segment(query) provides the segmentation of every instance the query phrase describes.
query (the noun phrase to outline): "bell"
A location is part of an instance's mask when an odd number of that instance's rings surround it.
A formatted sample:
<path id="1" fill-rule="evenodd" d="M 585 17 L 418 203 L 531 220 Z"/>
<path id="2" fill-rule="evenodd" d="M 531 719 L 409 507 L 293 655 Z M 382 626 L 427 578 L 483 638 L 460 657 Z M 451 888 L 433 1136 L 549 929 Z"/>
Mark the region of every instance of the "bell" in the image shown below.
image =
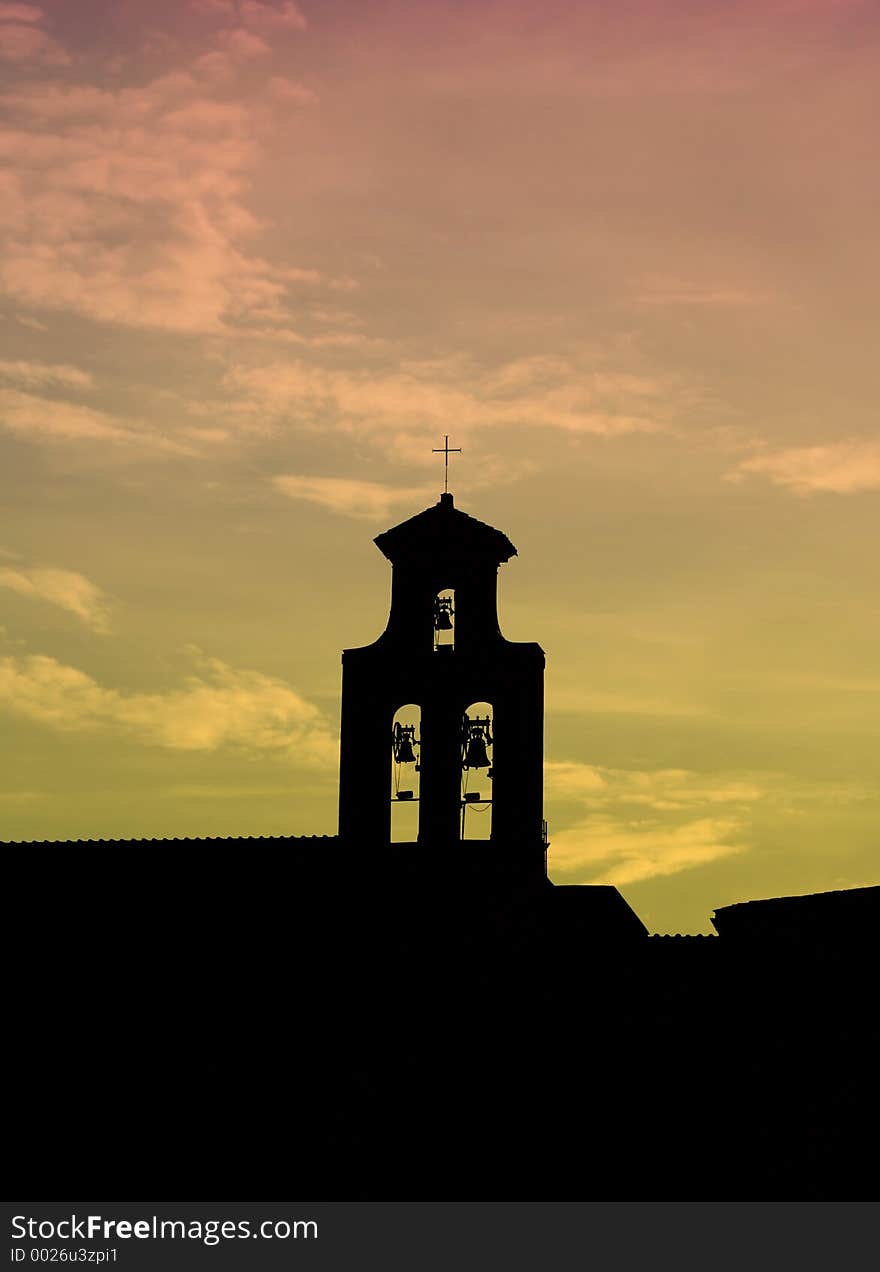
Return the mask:
<path id="1" fill-rule="evenodd" d="M 471 737 L 467 743 L 462 767 L 466 769 L 477 768 L 489 768 L 489 761 L 484 736 L 482 734 Z"/>
<path id="2" fill-rule="evenodd" d="M 434 624 L 435 630 L 442 631 L 448 631 L 453 629 L 452 615 L 453 613 L 453 603 L 451 598 L 436 597 L 434 605 Z"/>
<path id="3" fill-rule="evenodd" d="M 398 721 L 394 726 L 392 738 L 392 747 L 394 759 L 397 763 L 414 763 L 416 759 L 413 745 L 415 740 L 415 726 L 402 726 Z"/>

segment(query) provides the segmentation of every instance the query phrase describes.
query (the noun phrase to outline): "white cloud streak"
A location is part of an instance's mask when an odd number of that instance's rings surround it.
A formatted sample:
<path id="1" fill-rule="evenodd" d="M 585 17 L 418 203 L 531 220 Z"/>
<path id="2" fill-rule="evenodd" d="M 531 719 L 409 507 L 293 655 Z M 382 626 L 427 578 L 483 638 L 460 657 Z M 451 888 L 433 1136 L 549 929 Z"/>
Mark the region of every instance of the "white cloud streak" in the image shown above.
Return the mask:
<path id="1" fill-rule="evenodd" d="M 103 686 L 85 672 L 43 655 L 0 658 L 0 703 L 10 712 L 64 733 L 104 732 L 127 736 L 138 742 L 177 751 L 210 752 L 229 747 L 242 750 L 276 755 L 305 768 L 336 768 L 338 757 L 337 743 L 318 709 L 283 681 L 252 670 L 234 669 L 217 658 L 201 657 L 197 674 L 189 676 L 182 687 L 162 693 L 129 693 Z"/>
<path id="2" fill-rule="evenodd" d="M 727 804 L 748 804 L 762 798 L 766 791 L 752 775 L 724 780 L 685 769 L 633 770 L 616 769 L 576 762 L 548 761 L 545 765 L 548 792 L 558 799 L 582 802 L 593 808 L 611 806 L 640 805 L 661 811 L 683 811 L 708 805 Z"/>
<path id="3" fill-rule="evenodd" d="M 760 455 L 745 461 L 729 476 L 729 480 L 737 481 L 748 475 L 766 476 L 773 483 L 800 495 L 820 493 L 851 494 L 880 489 L 880 440 L 854 440 L 804 447 L 797 447 Z"/>
<path id="4" fill-rule="evenodd" d="M 137 450 L 183 455 L 193 455 L 194 449 L 185 443 L 164 437 L 101 410 L 75 403 L 50 399 L 17 390 L 0 388 L 0 428 L 31 442 L 61 441 L 83 443 L 111 443 Z"/>
<path id="5" fill-rule="evenodd" d="M 417 505 L 434 494 L 434 486 L 397 487 L 363 480 L 290 474 L 273 477 L 273 484 L 278 491 L 290 498 L 311 502 L 337 514 L 373 520 L 389 516 L 396 507 Z"/>
<path id="6" fill-rule="evenodd" d="M 105 634 L 109 631 L 109 601 L 101 589 L 82 574 L 75 571 L 51 567 L 35 568 L 22 568 L 2 567 L 0 571 L 0 588 L 5 588 L 25 597 L 54 605 L 70 612 L 95 632 Z"/>
<path id="7" fill-rule="evenodd" d="M 383 448 L 410 462 L 425 462 L 424 438 L 445 432 L 453 420 L 458 437 L 479 429 L 512 424 L 554 429 L 574 434 L 614 437 L 635 433 L 658 433 L 667 428 L 660 416 L 665 383 L 648 377 L 590 372 L 563 358 L 525 358 L 485 372 L 462 364 L 461 360 L 403 364 L 398 371 L 342 370 L 319 367 L 300 361 L 276 362 L 261 366 L 233 365 L 224 382 L 234 396 L 225 409 L 245 427 L 261 428 L 284 420 L 311 427 L 332 427 L 382 441 Z"/>
<path id="8" fill-rule="evenodd" d="M 624 820 L 608 816 L 595 816 L 553 835 L 549 858 L 551 874 L 576 874 L 580 882 L 619 886 L 678 873 L 746 851 L 749 845 L 742 839 L 743 825 L 738 819 L 709 817 L 695 819 L 676 826 L 670 826 L 651 820 Z"/>
<path id="9" fill-rule="evenodd" d="M 678 873 L 747 850 L 748 810 L 767 793 L 755 777 L 738 775 L 725 779 L 688 770 L 670 769 L 647 771 L 614 769 L 574 762 L 549 762 L 545 767 L 548 797 L 559 802 L 580 805 L 589 813 L 551 835 L 550 865 L 552 874 L 575 877 L 582 882 L 622 885 Z"/>

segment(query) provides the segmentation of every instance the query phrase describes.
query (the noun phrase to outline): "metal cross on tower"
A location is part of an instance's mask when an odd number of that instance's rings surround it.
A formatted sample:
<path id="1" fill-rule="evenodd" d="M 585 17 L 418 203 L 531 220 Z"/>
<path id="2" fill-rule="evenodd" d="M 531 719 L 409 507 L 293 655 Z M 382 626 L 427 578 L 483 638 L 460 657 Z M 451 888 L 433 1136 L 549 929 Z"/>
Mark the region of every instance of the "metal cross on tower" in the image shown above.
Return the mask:
<path id="1" fill-rule="evenodd" d="M 432 453 L 443 453 L 445 458 L 444 493 L 448 493 L 448 459 L 450 453 L 462 453 L 460 448 L 449 448 L 448 443 L 448 435 L 445 435 L 444 444 L 444 448 L 432 448 Z"/>

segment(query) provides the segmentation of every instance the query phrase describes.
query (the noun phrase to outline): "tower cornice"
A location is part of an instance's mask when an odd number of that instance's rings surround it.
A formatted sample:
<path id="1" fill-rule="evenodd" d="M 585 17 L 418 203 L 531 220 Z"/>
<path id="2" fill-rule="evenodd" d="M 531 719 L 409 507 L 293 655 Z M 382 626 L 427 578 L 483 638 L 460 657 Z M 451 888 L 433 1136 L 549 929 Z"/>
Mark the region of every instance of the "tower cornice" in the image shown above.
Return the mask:
<path id="1" fill-rule="evenodd" d="M 516 548 L 504 533 L 455 508 L 452 494 L 443 494 L 436 504 L 377 536 L 374 541 L 384 555 L 392 562 L 425 558 L 439 560 L 448 557 L 470 556 L 500 564 L 517 555 Z"/>

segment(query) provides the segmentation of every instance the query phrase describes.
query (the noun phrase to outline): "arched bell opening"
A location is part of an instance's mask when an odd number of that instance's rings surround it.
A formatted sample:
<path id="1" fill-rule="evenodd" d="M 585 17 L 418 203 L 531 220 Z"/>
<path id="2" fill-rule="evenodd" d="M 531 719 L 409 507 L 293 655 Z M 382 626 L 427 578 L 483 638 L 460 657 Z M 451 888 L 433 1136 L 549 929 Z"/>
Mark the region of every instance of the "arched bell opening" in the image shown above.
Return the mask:
<path id="1" fill-rule="evenodd" d="M 444 589 L 435 596 L 433 606 L 434 651 L 444 652 L 453 650 L 455 642 L 455 589 Z"/>
<path id="2" fill-rule="evenodd" d="M 460 835 L 462 840 L 487 840 L 491 838 L 493 798 L 494 711 L 489 702 L 476 702 L 467 707 L 462 718 L 461 745 L 461 814 Z"/>
<path id="3" fill-rule="evenodd" d="M 406 704 L 396 711 L 392 722 L 390 743 L 391 759 L 391 842 L 409 842 L 418 840 L 420 799 L 420 760 L 421 710 L 417 704 Z"/>

